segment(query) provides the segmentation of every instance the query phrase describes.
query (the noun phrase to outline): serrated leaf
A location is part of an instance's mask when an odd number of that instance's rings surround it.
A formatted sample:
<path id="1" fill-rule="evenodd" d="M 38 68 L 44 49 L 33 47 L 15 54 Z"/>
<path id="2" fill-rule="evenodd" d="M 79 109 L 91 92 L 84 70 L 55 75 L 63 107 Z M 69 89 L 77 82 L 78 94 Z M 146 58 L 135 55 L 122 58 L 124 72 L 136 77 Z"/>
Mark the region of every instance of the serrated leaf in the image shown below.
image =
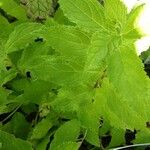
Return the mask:
<path id="1" fill-rule="evenodd" d="M 54 139 L 51 144 L 50 150 L 54 150 L 59 148 L 62 145 L 66 146 L 68 145 L 68 149 L 69 148 L 73 146 L 74 145 L 76 145 L 75 147 L 77 147 L 77 145 L 75 144 L 71 145 L 73 144 L 69 144 L 69 146 L 67 143 L 67 142 L 71 142 L 75 143 L 79 135 L 80 131 L 80 125 L 78 121 L 76 120 L 72 120 L 70 121 L 69 121 L 62 125 L 56 132 L 54 136 Z M 66 142 L 67 145 L 65 145 Z"/>
<path id="2" fill-rule="evenodd" d="M 11 53 L 22 49 L 26 47 L 27 45 L 28 44 L 34 41 L 34 39 L 38 37 L 38 31 L 41 29 L 42 25 L 35 23 L 23 23 L 25 24 L 18 25 L 15 29 L 10 35 L 8 40 L 7 41 L 5 45 L 5 52 L 7 53 Z"/>
<path id="3" fill-rule="evenodd" d="M 44 28 L 41 32 L 42 36 L 46 39 L 47 43 L 59 52 L 60 54 L 68 56 L 81 56 L 85 54 L 86 53 L 86 49 L 88 46 L 90 42 L 90 36 L 92 36 L 88 33 L 78 29 L 79 28 L 73 27 L 64 26 L 58 25 L 56 25 L 52 27 Z"/>
<path id="4" fill-rule="evenodd" d="M 130 48 L 133 48 L 125 45 L 124 46 L 120 46 L 118 51 L 113 53 L 111 57 L 109 58 L 108 73 L 108 77 L 110 80 L 110 81 L 121 95 L 127 100 L 128 104 L 134 108 L 136 112 L 137 112 L 144 118 L 148 120 L 149 120 L 149 113 L 148 109 L 150 105 L 149 100 L 148 102 L 149 96 L 149 80 L 144 71 L 143 66 L 143 65 L 133 49 Z"/>
<path id="5" fill-rule="evenodd" d="M 35 57 L 49 54 L 53 54 L 54 52 L 54 51 L 51 47 L 46 44 L 48 43 L 42 42 L 35 42 L 31 44 L 26 48 L 24 50 L 22 53 L 20 60 L 19 60 L 17 65 L 18 67 L 21 71 L 21 72 L 25 73 L 27 71 L 27 67 L 30 60 L 35 58 Z"/>
<path id="6" fill-rule="evenodd" d="M 106 0 L 104 3 L 105 12 L 105 16 L 106 18 L 111 20 L 112 21 L 117 23 L 118 22 L 121 26 L 125 24 L 126 23 L 127 15 L 127 9 L 123 2 L 120 0 Z"/>
<path id="7" fill-rule="evenodd" d="M 116 128 L 126 130 L 124 129 L 129 129 L 133 130 L 135 129 L 140 130 L 140 129 L 144 131 L 145 129 L 146 131 L 145 123 L 147 119 L 148 118 L 145 118 L 144 114 L 139 113 L 140 110 L 135 109 L 133 105 L 130 105 L 130 103 L 120 95 L 121 94 L 114 89 L 116 88 L 112 85 L 106 80 L 103 85 L 103 87 L 98 90 L 95 98 L 96 99 L 95 104 L 97 107 L 97 111 L 104 115 L 102 116 L 109 121 L 111 126 Z M 139 105 L 138 103 L 138 107 L 140 107 Z M 136 104 L 137 106 L 137 103 Z"/>
<path id="8" fill-rule="evenodd" d="M 28 150 L 26 149 L 30 150 L 33 150 L 32 146 L 29 142 L 22 140 L 18 138 L 15 138 L 13 135 L 0 130 L 0 136 L 1 150 L 11 150 L 9 149 L 14 150 Z"/>
<path id="9" fill-rule="evenodd" d="M 127 16 L 127 21 L 125 26 L 123 32 L 128 33 L 132 31 L 130 30 L 133 30 L 135 26 L 136 20 L 137 22 L 138 17 L 143 9 L 144 8 L 144 4 L 142 5 L 140 5 L 133 8 Z"/>
<path id="10" fill-rule="evenodd" d="M 85 138 L 88 142 L 97 147 L 99 147 L 100 146 L 99 135 L 100 120 L 100 116 L 98 112 L 96 110 L 93 104 L 89 105 L 86 105 L 82 107 L 81 106 L 78 112 L 78 118 L 80 122 L 82 127 L 84 128 L 86 132 L 85 133 Z"/>
<path id="11" fill-rule="evenodd" d="M 131 11 L 127 16 L 127 20 L 122 32 L 123 32 L 123 36 L 126 38 L 130 39 L 134 39 L 136 40 L 141 38 L 142 36 L 142 34 L 138 26 L 137 25 L 137 21 L 140 14 L 144 8 L 144 4 L 142 5 L 141 5 L 134 7 Z"/>
<path id="12" fill-rule="evenodd" d="M 73 22 L 77 24 L 78 26 L 86 28 L 90 30 L 102 30 L 100 29 L 106 30 L 103 25 L 105 21 L 104 20 L 104 10 L 102 6 L 97 0 L 81 0 L 83 1 L 77 0 L 61 0 L 59 1 L 61 8 L 66 16 Z"/>
<path id="13" fill-rule="evenodd" d="M 64 87 L 59 90 L 57 95 L 54 101 L 52 102 L 51 103 L 52 108 L 56 111 L 60 113 L 65 113 L 65 114 L 67 113 L 72 115 L 72 113 L 74 113 L 79 110 L 79 106 L 85 104 L 89 103 L 89 101 L 93 95 L 93 91 L 86 86 L 81 84 L 80 86 L 80 84 L 75 86 L 71 85 L 68 85 L 68 87 Z"/>
<path id="14" fill-rule="evenodd" d="M 109 145 L 110 148 L 115 148 L 119 146 L 117 145 L 121 145 L 125 144 L 125 136 L 124 138 L 125 134 L 125 131 L 121 129 L 114 128 L 113 130 L 112 128 L 110 135 L 111 133 L 111 141 Z"/>

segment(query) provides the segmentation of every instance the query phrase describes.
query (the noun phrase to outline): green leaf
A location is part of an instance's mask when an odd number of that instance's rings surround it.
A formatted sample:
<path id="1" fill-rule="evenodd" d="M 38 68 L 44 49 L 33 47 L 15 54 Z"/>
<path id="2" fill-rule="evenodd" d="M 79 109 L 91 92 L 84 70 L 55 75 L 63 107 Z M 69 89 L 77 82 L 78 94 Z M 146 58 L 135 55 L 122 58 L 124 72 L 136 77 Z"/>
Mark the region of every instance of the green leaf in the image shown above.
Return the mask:
<path id="1" fill-rule="evenodd" d="M 111 138 L 112 136 L 111 141 L 109 145 L 110 148 L 115 148 L 119 146 L 120 145 L 124 145 L 125 143 L 125 136 L 124 138 L 125 134 L 125 131 L 121 129 L 119 129 L 115 128 L 111 130 Z"/>
<path id="2" fill-rule="evenodd" d="M 77 139 L 79 135 L 80 131 L 80 125 L 78 121 L 76 120 L 72 120 L 70 121 L 69 121 L 62 125 L 56 132 L 54 136 L 54 139 L 51 144 L 50 150 L 54 150 L 60 148 L 60 146 L 64 146 L 62 147 L 67 146 L 69 148 L 73 147 L 74 145 L 76 150 L 77 147 L 77 143 L 76 145 L 75 142 Z M 69 142 L 71 144 L 66 144 Z"/>
<path id="3" fill-rule="evenodd" d="M 33 150 L 32 146 L 29 142 L 22 140 L 18 138 L 16 138 L 12 135 L 2 131 L 0 131 L 0 136 L 1 150 L 11 150 L 9 149 L 14 150 L 28 150 L 26 149 L 30 150 Z"/>
<path id="4" fill-rule="evenodd" d="M 138 18 L 140 15 L 140 14 L 144 8 L 144 4 L 142 5 L 141 5 L 134 7 L 131 11 L 127 16 L 127 20 L 122 32 L 123 32 L 123 36 L 126 38 L 133 39 L 137 40 L 137 39 L 141 38 L 142 34 L 138 26 L 137 27 L 137 22 Z"/>
<path id="5" fill-rule="evenodd" d="M 49 114 L 48 115 L 48 116 L 40 121 L 34 128 L 32 132 L 32 134 L 30 138 L 30 139 L 34 140 L 32 139 L 39 139 L 43 138 L 54 125 L 57 119 L 56 115 L 52 113 L 51 113 Z"/>
<path id="6" fill-rule="evenodd" d="M 7 99 L 7 98 L 10 93 L 11 92 L 1 87 L 0 88 L 0 105 L 2 105 L 6 104 L 8 100 Z"/>
<path id="7" fill-rule="evenodd" d="M 78 29 L 79 28 L 73 27 L 64 26 L 58 25 L 54 25 L 56 26 L 48 27 L 44 28 L 41 32 L 42 36 L 46 39 L 47 43 L 54 49 L 60 53 L 60 54 L 68 56 L 76 56 L 81 57 L 86 54 L 86 50 L 88 46 L 90 43 L 90 36 L 92 36 L 88 33 Z"/>
<path id="8" fill-rule="evenodd" d="M 38 142 L 38 145 L 36 146 L 36 150 L 45 150 L 46 149 L 50 139 L 49 140 L 49 136 L 47 136 L 43 139 L 42 140 L 39 144 Z"/>
<path id="9" fill-rule="evenodd" d="M 23 139 L 26 139 L 28 135 L 30 128 L 30 124 L 26 121 L 25 117 L 21 114 L 22 113 L 16 112 L 11 121 L 13 133 L 15 136 L 15 137 Z"/>
<path id="10" fill-rule="evenodd" d="M 15 17 L 20 20 L 22 21 L 26 21 L 27 20 L 26 13 L 24 9 L 24 8 L 19 5 L 13 0 L 0 0 L 0 5 L 1 3 L 0 8 L 1 8 L 5 10 L 8 14 L 13 16 L 14 17 Z"/>
<path id="11" fill-rule="evenodd" d="M 93 91 L 86 86 L 81 84 L 76 84 L 78 85 L 74 86 L 71 84 L 72 85 L 68 85 L 68 87 L 64 87 L 59 90 L 57 95 L 54 101 L 51 102 L 51 105 L 53 109 L 57 112 L 62 113 L 60 114 L 65 113 L 70 114 L 69 116 L 73 117 L 72 113 L 74 113 L 79 110 L 79 106 L 82 105 L 89 103 L 89 101 L 92 97 L 93 95 Z"/>
<path id="12" fill-rule="evenodd" d="M 110 81 L 114 86 L 117 90 L 118 94 L 119 92 L 121 96 L 125 98 L 129 105 L 138 113 L 144 118 L 147 120 L 149 120 L 149 113 L 148 109 L 150 105 L 149 100 L 148 102 L 149 96 L 149 85 L 150 81 L 146 75 L 146 73 L 144 71 L 143 65 L 133 49 L 130 48 L 133 48 L 125 45 L 118 47 L 118 51 L 111 53 L 113 54 L 109 57 L 108 64 L 108 77 L 110 80 Z"/>
<path id="13" fill-rule="evenodd" d="M 107 0 L 104 2 L 105 12 L 105 16 L 106 18 L 111 20 L 112 21 L 120 24 L 121 26 L 125 24 L 126 23 L 127 15 L 127 9 L 123 2 L 120 0 Z"/>
<path id="14" fill-rule="evenodd" d="M 80 121 L 82 128 L 85 129 L 85 138 L 88 142 L 97 147 L 99 147 L 100 146 L 99 135 L 100 120 L 100 116 L 98 112 L 96 110 L 93 104 L 89 105 L 86 105 L 82 107 L 81 106 L 78 112 L 78 118 Z"/>
<path id="15" fill-rule="evenodd" d="M 65 17 L 63 12 L 59 7 L 54 16 L 54 20 L 60 24 L 69 25 L 73 25 L 74 27 L 75 24 L 69 21 L 70 20 L 66 17 Z"/>
<path id="16" fill-rule="evenodd" d="M 110 83 L 107 80 L 103 82 L 102 88 L 98 89 L 95 98 L 95 106 L 97 110 L 105 119 L 109 121 L 111 126 L 116 128 L 126 130 L 124 129 L 129 129 L 133 130 L 135 129 L 145 131 L 146 129 L 145 123 L 146 123 L 147 118 L 145 118 L 144 113 L 138 113 L 142 110 L 139 110 L 135 109 L 134 105 L 130 105 L 130 102 L 125 99 L 120 95 L 119 91 L 116 91 L 115 87 Z M 138 104 L 136 100 L 136 105 L 138 105 L 137 107 L 140 107 L 140 104 Z M 143 112 L 146 111 L 145 109 Z"/>
<path id="17" fill-rule="evenodd" d="M 25 24 L 18 25 L 15 29 L 10 35 L 8 40 L 7 41 L 5 45 L 5 49 L 6 53 L 12 53 L 12 52 L 20 50 L 24 48 L 30 43 L 34 41 L 34 39 L 36 39 L 37 38 L 39 34 L 38 33 L 39 30 L 41 29 L 42 25 L 35 23 L 23 23 Z"/>
<path id="18" fill-rule="evenodd" d="M 0 23 L 1 21 L 0 28 L 0 44 L 1 42 L 1 41 L 5 41 L 6 40 L 13 29 L 14 28 L 14 24 L 9 24 L 9 21 L 8 23 L 7 19 L 0 15 Z"/>
<path id="19" fill-rule="evenodd" d="M 83 27 L 90 30 L 102 30 L 100 29 L 106 30 L 103 25 L 105 21 L 104 16 L 104 9 L 97 0 L 78 0 L 60 0 L 59 2 L 62 9 L 65 15 L 66 16 L 73 22 L 77 24 L 78 26 Z"/>
<path id="20" fill-rule="evenodd" d="M 40 80 L 37 80 L 29 82 L 26 86 L 25 86 L 23 90 L 24 90 L 24 94 L 22 95 L 24 100 L 24 102 L 30 103 L 28 102 L 30 102 L 34 103 L 39 104 L 43 101 L 42 100 L 46 98 L 47 94 L 51 91 L 52 87 L 52 86 L 53 85 L 48 82 L 47 82 Z"/>
<path id="21" fill-rule="evenodd" d="M 143 5 L 140 5 L 133 8 L 127 16 L 127 21 L 123 31 L 124 32 L 128 33 L 132 31 L 130 30 L 132 30 L 135 28 L 135 24 L 138 18 L 138 17 L 142 11 L 144 7 L 144 3 Z"/>
<path id="22" fill-rule="evenodd" d="M 57 150 L 61 150 L 59 149 L 64 150 L 78 150 L 80 146 L 80 143 L 74 142 L 63 142 L 65 143 L 59 145 L 54 149 Z"/>
<path id="23" fill-rule="evenodd" d="M 5 84 L 15 78 L 17 74 L 17 70 L 15 69 L 11 69 L 9 70 L 0 70 L 0 86 L 4 85 Z"/>
<path id="24" fill-rule="evenodd" d="M 22 73 L 24 73 L 29 70 L 27 70 L 28 68 L 26 67 L 30 64 L 28 64 L 30 60 L 36 58 L 38 56 L 46 55 L 49 54 L 53 54 L 54 52 L 54 51 L 51 47 L 46 44 L 48 43 L 42 42 L 35 42 L 31 44 L 27 47 L 26 47 L 22 53 L 20 60 L 19 60 L 17 65 L 19 69 L 19 71 L 20 69 Z"/>
<path id="25" fill-rule="evenodd" d="M 149 143 L 150 136 L 149 129 L 145 132 L 140 132 L 136 134 L 136 138 L 133 142 L 136 144 L 147 143 Z"/>

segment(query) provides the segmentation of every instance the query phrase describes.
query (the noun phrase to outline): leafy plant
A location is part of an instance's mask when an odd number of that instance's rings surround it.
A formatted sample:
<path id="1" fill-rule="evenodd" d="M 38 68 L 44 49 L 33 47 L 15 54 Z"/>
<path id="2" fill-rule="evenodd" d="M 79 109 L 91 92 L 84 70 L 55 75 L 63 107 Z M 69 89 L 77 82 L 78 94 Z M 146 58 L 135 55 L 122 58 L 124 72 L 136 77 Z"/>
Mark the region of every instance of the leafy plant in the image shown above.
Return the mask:
<path id="1" fill-rule="evenodd" d="M 21 21 L 18 13 L 25 9 L 19 7 L 16 14 L 10 11 L 6 1 L 2 1 L 2 8 L 18 19 L 17 23 L 8 23 L 5 18 L 1 16 L 2 23 L 0 23 L 1 29 L 5 29 L 0 36 L 1 40 L 0 51 L 1 58 L 0 63 L 0 112 L 1 116 L 0 137 L 1 149 L 5 150 L 14 149 L 60 150 L 97 149 L 111 148 L 126 144 L 148 142 L 150 138 L 150 114 L 149 110 L 150 104 L 150 81 L 144 70 L 142 62 L 136 53 L 134 42 L 143 36 L 135 25 L 135 22 L 144 5 L 137 6 L 128 13 L 124 4 L 119 0 L 106 0 L 102 2 L 95 0 L 59 0 L 60 7 L 52 19 L 48 17 L 42 24 L 34 22 L 27 18 Z M 47 9 L 41 12 L 47 15 Z M 129 137 L 130 134 L 135 137 Z M 19 3 L 12 2 L 16 5 Z"/>

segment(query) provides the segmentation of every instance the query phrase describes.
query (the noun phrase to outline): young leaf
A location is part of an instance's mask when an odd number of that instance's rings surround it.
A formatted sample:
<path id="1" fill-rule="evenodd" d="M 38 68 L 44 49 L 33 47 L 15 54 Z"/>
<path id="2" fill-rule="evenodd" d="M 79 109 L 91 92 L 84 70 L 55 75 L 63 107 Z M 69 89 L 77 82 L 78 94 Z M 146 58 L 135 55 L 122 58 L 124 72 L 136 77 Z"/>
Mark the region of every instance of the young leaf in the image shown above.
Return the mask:
<path id="1" fill-rule="evenodd" d="M 105 12 L 105 16 L 106 18 L 111 20 L 112 21 L 121 24 L 119 25 L 124 25 L 126 23 L 127 15 L 127 9 L 123 2 L 120 0 L 105 0 L 104 4 Z"/>
<path id="2" fill-rule="evenodd" d="M 136 39 L 134 40 L 141 38 L 142 34 L 141 32 L 140 34 L 140 31 L 137 25 L 137 21 L 138 17 L 142 11 L 144 7 L 144 3 L 143 5 L 139 5 L 139 6 L 133 8 L 129 14 L 127 16 L 127 20 L 125 25 L 122 31 L 123 32 L 123 36 L 130 39 Z"/>

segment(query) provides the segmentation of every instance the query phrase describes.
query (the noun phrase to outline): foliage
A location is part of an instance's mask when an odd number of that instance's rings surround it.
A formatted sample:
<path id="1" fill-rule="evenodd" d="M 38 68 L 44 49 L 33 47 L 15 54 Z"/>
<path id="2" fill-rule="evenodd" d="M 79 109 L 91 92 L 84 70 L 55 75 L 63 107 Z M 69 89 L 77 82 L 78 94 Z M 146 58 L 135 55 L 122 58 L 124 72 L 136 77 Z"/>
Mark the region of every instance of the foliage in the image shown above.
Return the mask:
<path id="1" fill-rule="evenodd" d="M 111 148 L 126 144 L 147 142 L 150 137 L 150 110 L 150 81 L 144 70 L 144 66 L 136 53 L 134 42 L 142 36 L 135 24 L 136 20 L 144 5 L 136 6 L 128 13 L 125 5 L 119 0 L 107 0 L 103 1 L 91 0 L 59 0 L 59 9 L 56 9 L 57 1 L 47 0 L 38 1 L 38 0 L 19 1 L 15 0 L 0 0 L 0 8 L 1 13 L 0 20 L 0 99 L 0 115 L 1 120 L 0 131 L 0 145 L 3 150 L 31 149 L 42 150 L 75 150 L 82 149 L 85 144 L 85 149 L 97 149 Z M 128 130 L 136 138 L 127 139 Z M 27 15 L 32 12 L 31 17 Z M 147 54 L 141 58 L 148 57 Z M 37 18 L 40 18 L 40 24 Z"/>

